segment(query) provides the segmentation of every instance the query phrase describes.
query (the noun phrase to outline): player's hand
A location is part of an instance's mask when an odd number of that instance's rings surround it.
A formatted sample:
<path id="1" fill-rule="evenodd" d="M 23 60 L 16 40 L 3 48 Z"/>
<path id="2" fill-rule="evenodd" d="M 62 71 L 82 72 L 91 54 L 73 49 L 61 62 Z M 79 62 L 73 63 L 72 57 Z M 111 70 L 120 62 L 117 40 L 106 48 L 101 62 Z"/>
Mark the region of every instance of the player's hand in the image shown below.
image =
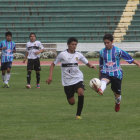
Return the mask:
<path id="1" fill-rule="evenodd" d="M 35 52 L 35 56 L 36 55 L 40 54 L 40 51 L 36 51 L 38 52 Z"/>
<path id="2" fill-rule="evenodd" d="M 139 62 L 137 66 L 140 68 L 140 65 Z"/>
<path id="3" fill-rule="evenodd" d="M 2 50 L 4 50 L 8 47 L 2 47 Z"/>
<path id="4" fill-rule="evenodd" d="M 49 85 L 50 83 L 51 85 L 52 79 L 50 76 L 47 81 L 46 79 L 46 83 Z"/>
<path id="5" fill-rule="evenodd" d="M 97 69 L 96 66 L 92 65 L 90 65 L 90 68 L 92 68 L 96 70 Z"/>
<path id="6" fill-rule="evenodd" d="M 24 59 L 23 62 L 24 64 L 26 61 L 26 59 Z"/>

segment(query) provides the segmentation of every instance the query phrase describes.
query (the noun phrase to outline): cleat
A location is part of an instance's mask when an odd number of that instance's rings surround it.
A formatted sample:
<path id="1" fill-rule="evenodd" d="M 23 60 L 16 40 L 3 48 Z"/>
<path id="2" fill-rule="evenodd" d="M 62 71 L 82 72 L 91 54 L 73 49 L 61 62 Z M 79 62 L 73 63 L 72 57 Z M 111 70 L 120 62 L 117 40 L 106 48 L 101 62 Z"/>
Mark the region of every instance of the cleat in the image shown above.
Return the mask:
<path id="1" fill-rule="evenodd" d="M 40 88 L 40 83 L 39 85 L 38 83 L 36 88 Z"/>
<path id="2" fill-rule="evenodd" d="M 99 88 L 97 93 L 100 95 L 103 95 L 103 91 Z"/>
<path id="3" fill-rule="evenodd" d="M 31 89 L 31 85 L 27 84 L 26 87 L 27 89 Z"/>
<path id="4" fill-rule="evenodd" d="M 116 102 L 115 107 L 115 111 L 118 112 L 119 112 L 120 108 L 120 102 L 118 105 Z"/>
<path id="5" fill-rule="evenodd" d="M 83 118 L 80 116 L 76 116 L 76 120 L 81 120 Z"/>
<path id="6" fill-rule="evenodd" d="M 5 88 L 6 88 L 6 83 L 3 83 L 2 87 Z"/>
<path id="7" fill-rule="evenodd" d="M 7 82 L 6 87 L 6 88 L 10 88 L 9 84 Z"/>

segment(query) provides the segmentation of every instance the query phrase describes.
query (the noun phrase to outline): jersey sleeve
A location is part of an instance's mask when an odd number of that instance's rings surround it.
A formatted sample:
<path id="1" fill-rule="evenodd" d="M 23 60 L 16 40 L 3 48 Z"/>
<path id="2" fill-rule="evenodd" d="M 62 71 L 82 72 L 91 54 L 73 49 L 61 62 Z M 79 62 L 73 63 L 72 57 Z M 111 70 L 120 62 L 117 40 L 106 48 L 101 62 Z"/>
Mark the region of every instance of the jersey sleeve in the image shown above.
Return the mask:
<path id="1" fill-rule="evenodd" d="M 0 49 L 2 49 L 2 40 L 0 43 Z"/>
<path id="2" fill-rule="evenodd" d="M 86 57 L 82 54 L 80 54 L 80 59 L 78 59 L 84 63 L 84 64 L 88 64 L 88 61 Z"/>
<path id="3" fill-rule="evenodd" d="M 122 50 L 121 51 L 121 58 L 122 58 L 127 62 L 131 64 L 134 60 L 126 51 Z"/>
<path id="4" fill-rule="evenodd" d="M 102 52 L 100 50 L 99 59 L 99 67 L 102 68 L 103 66 L 103 61 Z"/>
<path id="5" fill-rule="evenodd" d="M 39 46 L 41 50 L 45 48 L 44 47 L 41 42 L 39 42 Z"/>
<path id="6" fill-rule="evenodd" d="M 26 52 L 28 52 L 28 43 L 26 43 Z"/>
<path id="7" fill-rule="evenodd" d="M 53 63 L 56 65 L 60 62 L 61 62 L 62 58 L 62 53 L 60 53 L 56 58 Z"/>
<path id="8" fill-rule="evenodd" d="M 16 51 L 16 45 L 17 44 L 13 43 L 13 50 Z"/>

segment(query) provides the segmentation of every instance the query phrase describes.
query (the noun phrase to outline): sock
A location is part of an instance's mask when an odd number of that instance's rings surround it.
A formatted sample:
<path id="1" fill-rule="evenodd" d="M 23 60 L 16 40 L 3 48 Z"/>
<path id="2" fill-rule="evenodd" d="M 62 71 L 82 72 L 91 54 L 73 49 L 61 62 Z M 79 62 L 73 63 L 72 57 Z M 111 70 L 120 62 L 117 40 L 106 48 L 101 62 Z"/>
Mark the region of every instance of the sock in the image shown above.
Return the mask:
<path id="1" fill-rule="evenodd" d="M 106 88 L 107 82 L 103 80 L 101 80 L 101 89 L 104 93 L 104 91 Z"/>
<path id="2" fill-rule="evenodd" d="M 5 77 L 5 82 L 7 85 L 10 79 L 11 74 L 9 73 L 7 73 Z"/>
<path id="3" fill-rule="evenodd" d="M 84 100 L 84 96 L 78 96 L 78 100 L 77 113 L 77 114 L 75 115 L 80 116 L 83 108 Z"/>
<path id="4" fill-rule="evenodd" d="M 36 73 L 37 84 L 41 83 L 40 82 L 40 73 Z"/>
<path id="5" fill-rule="evenodd" d="M 117 99 L 115 96 L 115 103 L 119 104 L 121 100 L 121 94 Z"/>
<path id="6" fill-rule="evenodd" d="M 29 84 L 30 86 L 31 76 L 31 71 L 28 71 L 27 74 L 27 84 Z"/>
<path id="7" fill-rule="evenodd" d="M 2 75 L 2 79 L 4 83 L 6 79 L 6 75 Z"/>

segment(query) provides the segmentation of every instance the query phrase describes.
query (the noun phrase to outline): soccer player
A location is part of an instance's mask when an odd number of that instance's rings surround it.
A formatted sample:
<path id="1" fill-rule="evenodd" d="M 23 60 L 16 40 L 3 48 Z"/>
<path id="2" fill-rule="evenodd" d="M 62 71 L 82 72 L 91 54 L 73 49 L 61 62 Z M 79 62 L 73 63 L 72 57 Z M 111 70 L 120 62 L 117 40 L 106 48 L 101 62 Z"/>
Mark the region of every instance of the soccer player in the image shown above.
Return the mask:
<path id="1" fill-rule="evenodd" d="M 77 108 L 76 119 L 81 119 L 81 114 L 84 102 L 84 87 L 83 78 L 83 74 L 80 70 L 78 65 L 78 61 L 82 61 L 85 64 L 90 68 L 92 68 L 96 69 L 96 67 L 90 64 L 86 58 L 79 52 L 75 51 L 78 43 L 78 41 L 76 38 L 72 37 L 70 38 L 69 38 L 67 42 L 68 48 L 68 49 L 60 53 L 55 60 L 51 65 L 50 68 L 50 72 L 48 80 L 45 81 L 49 84 L 52 82 L 53 72 L 53 70 L 56 64 L 60 62 L 61 62 L 61 67 L 62 85 L 64 86 L 64 90 L 67 97 L 68 102 L 70 105 L 74 105 L 75 104 L 75 100 L 74 95 L 76 91 L 78 94 L 78 104 Z"/>
<path id="2" fill-rule="evenodd" d="M 113 45 L 113 36 L 111 34 L 107 34 L 103 37 L 104 45 L 105 43 L 105 48 L 103 48 L 100 52 L 100 59 L 99 63 L 100 67 L 99 76 L 101 80 L 101 88 L 98 89 L 96 86 L 96 91 L 101 95 L 103 95 L 104 90 L 105 90 L 107 85 L 110 83 L 111 83 L 111 88 L 114 93 L 115 97 L 115 110 L 117 113 L 120 109 L 121 95 L 121 87 L 123 75 L 123 72 L 121 68 L 120 63 L 121 58 L 125 59 L 125 61 L 126 61 L 131 64 L 131 63 L 135 64 L 140 67 L 140 64 L 131 57 L 128 53 L 121 49 Z"/>
<path id="3" fill-rule="evenodd" d="M 36 34 L 34 33 L 30 33 L 30 37 L 29 35 L 30 40 L 31 41 L 27 42 L 26 47 L 26 52 L 25 57 L 23 61 L 24 64 L 26 61 L 26 59 L 28 59 L 27 68 L 27 83 L 26 88 L 30 89 L 31 87 L 30 83 L 31 81 L 31 74 L 32 70 L 35 70 L 36 72 L 36 84 L 37 88 L 40 88 L 40 73 L 41 69 L 40 64 L 40 53 L 44 52 L 44 48 L 40 41 L 37 41 L 36 38 Z"/>
<path id="4" fill-rule="evenodd" d="M 15 42 L 12 41 L 12 33 L 8 31 L 8 32 L 5 33 L 6 40 L 1 41 L 0 46 L 0 50 L 2 51 L 1 60 L 1 66 L 2 76 L 3 84 L 3 88 L 9 88 L 9 83 L 8 83 L 10 79 L 11 73 L 10 75 L 12 65 L 13 57 L 13 53 L 16 52 L 16 46 Z"/>

